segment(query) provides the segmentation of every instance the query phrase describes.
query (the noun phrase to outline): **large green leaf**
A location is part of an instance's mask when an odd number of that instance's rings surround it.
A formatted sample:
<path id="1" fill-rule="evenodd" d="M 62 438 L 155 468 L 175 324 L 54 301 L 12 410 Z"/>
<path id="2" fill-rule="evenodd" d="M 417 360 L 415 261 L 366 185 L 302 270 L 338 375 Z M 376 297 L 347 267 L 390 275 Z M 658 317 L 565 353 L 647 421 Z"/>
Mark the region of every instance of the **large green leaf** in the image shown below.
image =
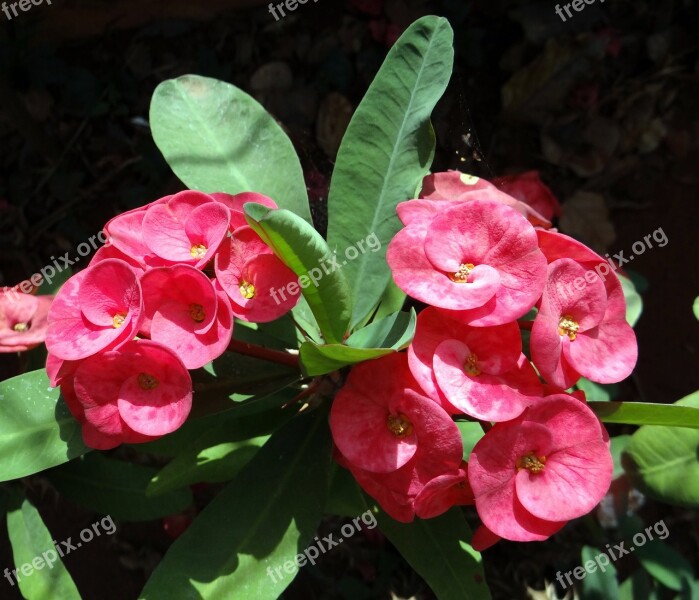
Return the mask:
<path id="1" fill-rule="evenodd" d="M 58 390 L 51 388 L 45 370 L 37 370 L 0 382 L 0 482 L 27 476 L 66 462 L 89 451 L 82 441 L 80 425 L 70 413 Z"/>
<path id="2" fill-rule="evenodd" d="M 291 210 L 310 223 L 311 219 L 306 188 L 300 163 L 290 140 L 276 121 L 255 99 L 233 85 L 213 79 L 192 75 L 187 75 L 161 83 L 155 91 L 151 102 L 150 123 L 154 140 L 175 173 L 189 188 L 209 192 L 225 192 L 231 194 L 249 191 L 265 194 L 275 200 L 280 207 Z"/>
<path id="3" fill-rule="evenodd" d="M 604 423 L 617 423 L 639 425 L 658 425 L 688 428 L 699 428 L 699 407 L 683 406 L 677 403 L 673 405 L 649 403 L 623 402 L 589 402 L 588 405 Z"/>
<path id="4" fill-rule="evenodd" d="M 619 276 L 626 302 L 626 321 L 634 328 L 643 311 L 643 303 L 641 295 L 639 294 L 633 281 L 629 278 L 625 276 Z"/>
<path id="5" fill-rule="evenodd" d="M 604 570 L 600 570 L 600 565 L 594 560 L 598 555 L 602 554 L 597 547 L 583 546 L 582 551 L 580 567 L 587 570 L 582 581 L 582 586 L 581 600 L 606 600 L 617 599 L 619 595 L 619 587 L 616 568 L 611 563 L 605 566 L 603 564 Z M 587 563 L 589 571 L 584 567 Z"/>
<path id="6" fill-rule="evenodd" d="M 699 508 L 699 430 L 674 427 L 644 426 L 633 434 L 631 441 L 626 450 L 625 468 L 635 483 L 649 495 L 659 500 L 672 504 Z M 676 405 L 699 408 L 699 391 L 679 401 Z"/>
<path id="7" fill-rule="evenodd" d="M 379 527 L 401 554 L 419 575 L 424 578 L 439 600 L 486 600 L 491 598 L 483 571 L 481 555 L 470 546 L 471 532 L 459 507 L 455 507 L 439 517 L 425 520 L 419 519 L 407 524 L 397 522 L 380 511 L 378 517 Z"/>
<path id="8" fill-rule="evenodd" d="M 301 345 L 300 352 L 301 364 L 307 376 L 315 376 L 332 372 L 345 366 L 377 358 L 401 350 L 409 345 L 415 333 L 416 321 L 416 315 L 413 308 L 410 313 L 396 313 L 378 321 L 372 323 L 366 327 L 357 331 L 348 338 L 345 344 L 318 345 L 311 342 L 306 342 Z"/>
<path id="9" fill-rule="evenodd" d="M 7 525 L 16 571 L 19 582 L 11 585 L 18 585 L 23 597 L 28 600 L 80 600 L 81 596 L 70 574 L 66 569 L 54 547 L 53 538 L 35 507 L 25 499 L 17 499 L 14 508 L 7 513 Z M 26 572 L 22 572 L 23 565 Z"/>
<path id="10" fill-rule="evenodd" d="M 151 480 L 157 474 L 157 469 L 129 462 L 111 459 L 95 453 L 52 470 L 48 474 L 49 479 L 62 496 L 78 504 L 103 514 L 127 521 L 146 521 L 182 512 L 193 503 L 190 489 L 176 490 L 153 499 L 146 496 L 146 489 Z"/>
<path id="11" fill-rule="evenodd" d="M 277 256 L 299 277 L 299 286 L 315 317 L 326 342 L 331 343 L 341 343 L 346 332 L 352 312 L 352 304 L 343 268 L 338 268 L 327 260 L 331 255 L 328 245 L 319 233 L 304 221 L 289 211 L 285 210 L 271 210 L 259 204 L 250 203 L 245 205 L 248 222 L 274 251 Z"/>
<path id="12" fill-rule="evenodd" d="M 328 245 L 341 256 L 351 247 L 375 233 L 381 245 L 380 251 L 365 253 L 348 262 L 345 268 L 354 304 L 352 327 L 361 322 L 378 304 L 390 279 L 390 270 L 385 260 L 387 245 L 401 227 L 395 208 L 398 203 L 412 198 L 422 179 L 429 171 L 434 153 L 434 134 L 430 122 L 430 115 L 444 92 L 451 76 L 453 61 L 453 33 L 446 19 L 426 16 L 411 25 L 392 48 L 351 121 L 339 151 L 329 194 Z"/>
<path id="13" fill-rule="evenodd" d="M 282 571 L 283 577 L 271 577 L 267 574 L 304 551 L 314 535 L 324 509 L 329 482 L 331 445 L 326 410 L 320 409 L 308 414 L 299 416 L 277 432 L 228 486 L 204 509 L 189 528 L 171 547 L 147 583 L 141 595 L 144 600 L 172 599 L 187 600 L 217 599 L 236 600 L 276 600 L 291 581 L 292 576 Z"/>

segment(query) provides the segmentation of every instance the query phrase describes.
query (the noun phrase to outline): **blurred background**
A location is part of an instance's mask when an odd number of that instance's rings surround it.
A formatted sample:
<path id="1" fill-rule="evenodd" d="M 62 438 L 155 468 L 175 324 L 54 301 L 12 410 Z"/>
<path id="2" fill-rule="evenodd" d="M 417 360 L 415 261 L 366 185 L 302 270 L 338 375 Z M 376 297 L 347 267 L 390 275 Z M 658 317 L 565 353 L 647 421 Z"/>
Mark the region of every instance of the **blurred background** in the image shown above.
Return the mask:
<path id="1" fill-rule="evenodd" d="M 230 81 L 255 96 L 284 125 L 301 157 L 318 229 L 326 228 L 325 202 L 334 159 L 347 124 L 391 45 L 410 22 L 427 13 L 447 16 L 456 32 L 456 68 L 448 91 L 433 117 L 439 146 L 433 170 L 458 169 L 487 178 L 536 169 L 564 206 L 559 228 L 603 253 L 630 255 L 633 243 L 661 228 L 669 242 L 647 251 L 626 268 L 642 294 L 645 308 L 636 329 L 641 350 L 636 374 L 613 391 L 615 399 L 673 402 L 699 388 L 699 325 L 692 315 L 692 302 L 699 293 L 696 240 L 699 229 L 699 4 L 691 0 L 597 0 L 563 22 L 550 1 L 480 0 L 320 0 L 302 5 L 277 22 L 265 2 L 250 0 L 52 0 L 10 19 L 0 12 L 0 287 L 18 283 L 96 234 L 111 216 L 183 188 L 157 151 L 149 130 L 149 101 L 154 88 L 163 80 L 191 72 Z M 284 596 L 290 598 L 432 598 L 431 592 L 375 529 L 349 540 L 313 569 L 305 569 Z M 170 541 L 194 514 L 143 524 L 120 524 L 116 534 L 64 559 L 85 599 L 134 599 Z M 580 565 L 580 546 L 603 540 L 603 530 L 593 516 L 572 525 L 544 544 L 500 544 L 485 554 L 486 572 L 496 598 L 527 598 L 527 589 L 542 590 L 559 569 Z M 631 509 L 649 525 L 663 518 L 672 532 L 667 542 L 695 568 L 699 562 L 699 523 L 696 512 L 653 503 L 631 493 Z M 66 539 L 95 518 L 59 496 L 38 476 L 28 484 L 55 539 Z M 616 512 L 628 512 L 629 486 L 623 476 L 615 482 Z M 15 355 L 1 355 L 0 380 L 26 369 Z M 0 524 L 0 567 L 13 565 L 4 522 Z M 622 579 L 639 566 L 628 556 L 616 565 Z M 18 592 L 2 582 L 0 598 L 19 598 Z M 341 520 L 324 523 L 327 532 L 338 531 Z M 205 503 L 208 490 L 195 490 Z"/>

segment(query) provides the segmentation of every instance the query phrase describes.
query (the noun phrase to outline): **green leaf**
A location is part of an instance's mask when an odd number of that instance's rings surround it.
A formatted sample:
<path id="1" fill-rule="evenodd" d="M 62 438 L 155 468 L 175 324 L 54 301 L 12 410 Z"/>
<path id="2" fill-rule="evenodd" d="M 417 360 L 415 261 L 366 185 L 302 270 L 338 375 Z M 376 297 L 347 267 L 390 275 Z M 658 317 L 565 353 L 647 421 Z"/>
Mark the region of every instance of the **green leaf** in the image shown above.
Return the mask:
<path id="1" fill-rule="evenodd" d="M 614 467 L 613 474 L 613 480 L 624 474 L 624 469 L 622 465 L 622 454 L 630 443 L 632 436 L 630 435 L 621 435 L 610 438 L 610 450 L 612 455 Z"/>
<path id="2" fill-rule="evenodd" d="M 319 409 L 294 419 L 275 434 L 237 476 L 199 515 L 183 535 L 172 545 L 146 585 L 140 597 L 144 600 L 195 600 L 224 598 L 228 600 L 272 600 L 278 598 L 293 578 L 285 572 L 282 578 L 268 577 L 268 568 L 282 567 L 284 563 L 303 551 L 314 536 L 325 506 L 329 482 L 331 446 L 326 409 Z"/>
<path id="3" fill-rule="evenodd" d="M 624 465 L 630 477 L 647 495 L 668 503 L 682 506 L 699 507 L 699 430 L 674 427 L 644 426 L 633 434 L 631 441 L 626 450 L 626 459 Z M 699 408 L 699 391 L 675 403 L 679 406 Z"/>
<path id="4" fill-rule="evenodd" d="M 480 423 L 469 421 L 457 421 L 456 424 L 461 434 L 463 446 L 464 458 L 467 461 L 473 449 L 480 439 L 485 435 L 482 427 Z"/>
<path id="5" fill-rule="evenodd" d="M 418 519 L 408 524 L 398 522 L 381 512 L 377 515 L 380 529 L 417 573 L 427 582 L 439 600 L 486 600 L 491 598 L 483 571 L 481 555 L 470 546 L 471 532 L 460 509 L 456 507 L 438 517 L 426 520 Z"/>
<path id="6" fill-rule="evenodd" d="M 0 382 L 0 482 L 25 477 L 66 462 L 91 450 L 83 444 L 80 425 L 70 413 L 58 390 L 51 388 L 45 370 L 37 370 Z"/>
<path id="7" fill-rule="evenodd" d="M 643 310 L 643 303 L 642 298 L 638 292 L 633 282 L 630 278 L 623 276 L 619 276 L 626 302 L 626 319 L 631 327 L 635 326 L 641 315 Z"/>
<path id="8" fill-rule="evenodd" d="M 189 188 L 206 192 L 225 192 L 231 194 L 249 191 L 261 193 L 275 200 L 279 206 L 292 211 L 310 223 L 311 219 L 305 183 L 301 166 L 291 141 L 274 119 L 255 99 L 233 85 L 213 79 L 192 75 L 187 75 L 161 83 L 154 92 L 150 112 L 150 125 L 155 142 L 174 172 Z"/>
<path id="9" fill-rule="evenodd" d="M 80 600 L 81 596 L 71 576 L 60 559 L 54 547 L 52 534 L 48 530 L 36 508 L 25 499 L 17 499 L 15 508 L 7 513 L 7 527 L 12 548 L 14 563 L 17 571 L 18 585 L 23 597 L 28 600 Z M 32 565 L 24 570 L 30 575 L 21 572 L 23 565 Z"/>
<path id="10" fill-rule="evenodd" d="M 648 403 L 624 402 L 589 402 L 588 405 L 604 423 L 619 423 L 637 425 L 661 425 L 690 428 L 699 428 L 699 408 L 689 406 Z"/>
<path id="11" fill-rule="evenodd" d="M 422 18 L 411 25 L 390 50 L 386 59 L 351 121 L 339 151 L 329 194 L 328 245 L 341 256 L 359 241 L 375 234 L 381 245 L 380 251 L 366 253 L 347 263 L 345 269 L 354 305 L 352 329 L 377 307 L 391 276 L 385 257 L 388 244 L 401 227 L 395 210 L 398 203 L 412 198 L 423 177 L 428 173 L 434 154 L 434 132 L 430 123 L 430 115 L 444 92 L 451 76 L 453 61 L 453 33 L 446 19 L 431 16 Z"/>
<path id="12" fill-rule="evenodd" d="M 698 297 L 694 300 L 693 307 L 693 312 L 696 319 L 699 320 L 699 297 Z"/>
<path id="13" fill-rule="evenodd" d="M 80 505 L 102 514 L 126 521 L 147 521 L 182 512 L 192 504 L 192 496 L 189 489 L 175 491 L 152 499 L 146 496 L 146 489 L 151 480 L 157 474 L 157 469 L 119 460 L 109 459 L 100 454 L 95 453 L 50 471 L 47 475 L 49 479 L 62 496 Z"/>
<path id="14" fill-rule="evenodd" d="M 345 366 L 381 357 L 403 349 L 409 345 L 415 333 L 416 321 L 416 313 L 412 308 L 410 313 L 396 313 L 379 321 L 375 321 L 366 327 L 357 331 L 347 339 L 346 344 L 317 345 L 311 342 L 306 342 L 301 345 L 300 352 L 301 364 L 307 376 L 317 376 L 337 370 Z"/>
<path id="15" fill-rule="evenodd" d="M 607 600 L 619 598 L 619 586 L 616 575 L 616 569 L 611 563 L 605 567 L 604 571 L 600 570 L 599 565 L 594 559 L 600 553 L 598 548 L 583 546 L 582 551 L 582 568 L 588 561 L 592 561 L 582 581 L 582 592 L 580 596 L 582 600 Z"/>
<path id="16" fill-rule="evenodd" d="M 619 586 L 619 600 L 650 600 L 651 596 L 651 584 L 648 575 L 642 570 L 637 570 Z"/>
<path id="17" fill-rule="evenodd" d="M 691 582 L 694 578 L 693 568 L 686 559 L 677 550 L 657 539 L 655 539 L 641 546 L 635 545 L 635 555 L 643 568 L 657 581 L 667 588 L 680 592 L 683 588 L 683 582 Z"/>
<path id="18" fill-rule="evenodd" d="M 328 343 L 340 343 L 344 338 L 352 312 L 351 300 L 344 271 L 324 262 L 330 257 L 331 253 L 324 239 L 316 230 L 294 214 L 286 210 L 271 210 L 259 204 L 250 203 L 245 205 L 245 209 L 249 223 L 282 261 L 298 276 L 301 290 L 311 309 L 325 338 Z M 328 267 L 325 272 L 321 265 Z"/>
<path id="19" fill-rule="evenodd" d="M 584 392 L 588 402 L 593 401 L 606 402 L 611 400 L 618 395 L 618 384 L 610 384 L 604 385 L 593 382 L 583 377 L 582 376 L 576 385 L 576 387 Z"/>

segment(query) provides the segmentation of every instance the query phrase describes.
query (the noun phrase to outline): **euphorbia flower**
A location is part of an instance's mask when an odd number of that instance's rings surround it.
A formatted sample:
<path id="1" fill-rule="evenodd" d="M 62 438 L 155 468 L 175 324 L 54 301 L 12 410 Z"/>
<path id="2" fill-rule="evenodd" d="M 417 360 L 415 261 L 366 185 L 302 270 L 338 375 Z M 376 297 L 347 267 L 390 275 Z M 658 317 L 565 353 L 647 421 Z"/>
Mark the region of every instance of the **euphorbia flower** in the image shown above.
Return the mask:
<path id="1" fill-rule="evenodd" d="M 335 443 L 342 454 L 352 465 L 364 470 L 376 473 L 389 473 L 402 467 L 411 460 L 421 445 L 436 455 L 443 453 L 447 456 L 454 436 L 460 438 L 456 426 L 448 415 L 439 405 L 420 393 L 419 388 L 408 368 L 407 359 L 405 353 L 397 353 L 356 365 L 351 371 L 344 385 L 338 393 L 333 403 L 330 415 L 330 425 Z"/>
<path id="2" fill-rule="evenodd" d="M 46 344 L 50 353 L 63 360 L 80 360 L 106 349 L 113 349 L 133 338 L 139 330 L 142 307 L 142 292 L 136 271 L 125 262 L 115 259 L 107 259 L 74 275 L 62 286 L 49 311 Z"/>
<path id="3" fill-rule="evenodd" d="M 242 320 L 259 323 L 273 321 L 290 311 L 296 304 L 300 296 L 300 290 L 295 274 L 278 259 L 269 248 L 250 227 L 239 227 L 234 233 L 222 246 L 216 258 L 215 267 L 216 279 L 231 301 L 231 306 L 234 316 Z"/>
<path id="4" fill-rule="evenodd" d="M 161 343 L 178 355 L 188 369 L 197 369 L 217 358 L 225 351 L 230 342 L 233 329 L 233 319 L 228 300 L 223 292 L 217 293 L 211 280 L 202 272 L 188 265 L 176 265 L 172 267 L 155 268 L 145 273 L 141 279 L 144 303 L 144 318 L 140 330 L 154 341 Z"/>
<path id="5" fill-rule="evenodd" d="M 122 443 L 135 443 L 157 438 L 177 430 L 185 421 L 190 412 L 192 400 L 192 382 L 188 371 L 180 359 L 164 346 L 148 340 L 130 341 L 118 350 L 105 352 L 81 362 L 75 372 L 71 390 L 64 394 L 73 413 L 83 424 L 83 436 L 86 444 L 96 449 L 110 449 Z"/>
<path id="6" fill-rule="evenodd" d="M 430 220 L 428 225 L 421 221 L 398 232 L 389 245 L 387 259 L 398 287 L 411 296 L 431 305 L 460 312 L 458 319 L 475 326 L 489 326 L 502 324 L 515 320 L 532 308 L 540 296 L 546 277 L 546 260 L 538 247 L 535 229 L 515 210 L 497 202 L 477 200 L 470 202 L 460 203 L 440 212 Z"/>
<path id="7" fill-rule="evenodd" d="M 456 171 L 449 171 L 427 175 L 423 181 L 423 187 L 419 198 L 439 203 L 433 207 L 440 211 L 444 209 L 439 207 L 440 201 L 457 202 L 466 202 L 476 200 L 493 200 L 514 208 L 535 226 L 547 228 L 551 226 L 550 217 L 539 211 L 537 206 L 520 195 L 510 194 L 507 188 L 503 189 L 483 179 Z M 417 206 L 413 201 L 408 206 L 406 212 Z M 517 187 L 513 188 L 518 191 Z"/>
<path id="8" fill-rule="evenodd" d="M 0 293 L 0 353 L 22 352 L 33 348 L 44 342 L 48 325 L 47 317 L 49 309 L 53 300 L 53 296 L 36 296 L 12 291 L 8 293 Z"/>
<path id="9" fill-rule="evenodd" d="M 509 420 L 519 415 L 526 407 L 543 395 L 543 390 L 535 371 L 521 351 L 521 337 L 516 322 L 493 327 L 472 327 L 454 320 L 449 313 L 430 307 L 419 313 L 415 338 L 408 349 L 410 369 L 418 382 L 428 395 L 438 400 L 449 413 L 464 413 L 479 419 L 491 421 Z"/>
<path id="10" fill-rule="evenodd" d="M 561 217 L 561 205 L 551 190 L 541 179 L 538 171 L 533 170 L 514 175 L 510 175 L 497 178 L 493 183 L 503 192 L 528 206 L 544 218 L 549 221 L 555 216 Z"/>
<path id="11" fill-rule="evenodd" d="M 582 375 L 593 381 L 601 383 L 612 383 L 620 381 L 631 374 L 637 359 L 637 346 L 635 334 L 625 318 L 625 304 L 623 296 L 614 295 L 608 298 L 604 282 L 593 273 L 589 280 L 584 279 L 588 270 L 572 259 L 562 258 L 552 262 L 548 269 L 548 279 L 541 301 L 540 307 L 532 328 L 531 341 L 532 359 L 546 380 L 563 389 L 571 387 Z M 577 285 L 581 280 L 584 285 Z"/>
<path id="12" fill-rule="evenodd" d="M 436 477 L 427 483 L 417 495 L 414 502 L 416 516 L 425 519 L 432 518 L 442 514 L 454 506 L 474 504 L 473 492 L 468 481 L 468 465 L 464 460 L 460 468 Z"/>
<path id="13" fill-rule="evenodd" d="M 212 259 L 221 244 L 227 236 L 230 218 L 230 212 L 223 203 L 214 201 L 212 197 L 204 193 L 193 191 L 184 191 L 172 197 L 168 201 L 153 205 L 146 211 L 142 224 L 142 235 L 144 244 L 156 255 L 168 261 L 191 265 L 197 268 L 202 268 Z"/>
<path id="14" fill-rule="evenodd" d="M 219 193 L 213 193 L 209 195 L 216 201 L 224 205 L 229 209 L 230 215 L 229 230 L 232 232 L 241 227 L 249 227 L 248 223 L 245 217 L 244 206 L 247 203 L 255 203 L 263 205 L 271 209 L 278 208 L 277 204 L 270 198 L 261 194 L 250 192 L 245 192 L 234 195 Z"/>
<path id="15" fill-rule="evenodd" d="M 603 426 L 588 406 L 576 399 L 562 394 L 549 397 L 531 406 L 517 419 L 497 424 L 477 443 L 469 459 L 468 474 L 478 513 L 486 527 L 495 535 L 514 541 L 533 541 L 546 539 L 570 520 L 587 514 L 599 503 L 611 484 L 613 464 L 609 448 L 609 438 Z"/>

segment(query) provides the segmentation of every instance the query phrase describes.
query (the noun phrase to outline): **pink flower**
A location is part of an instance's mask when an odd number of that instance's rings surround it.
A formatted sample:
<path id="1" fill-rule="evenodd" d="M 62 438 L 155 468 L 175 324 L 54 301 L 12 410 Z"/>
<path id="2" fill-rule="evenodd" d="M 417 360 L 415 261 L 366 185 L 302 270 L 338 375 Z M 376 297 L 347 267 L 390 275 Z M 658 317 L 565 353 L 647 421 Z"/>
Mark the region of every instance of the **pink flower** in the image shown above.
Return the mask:
<path id="1" fill-rule="evenodd" d="M 53 296 L 34 296 L 14 291 L 6 293 L 0 293 L 0 353 L 10 353 L 27 351 L 43 343 L 45 339 L 48 326 L 47 317 L 49 309 L 53 300 Z"/>
<path id="2" fill-rule="evenodd" d="M 335 398 L 330 415 L 330 425 L 335 443 L 341 453 L 353 466 L 375 473 L 389 473 L 403 467 L 416 453 L 418 447 L 423 446 L 436 455 L 448 455 L 454 436 L 461 443 L 458 429 L 446 412 L 434 402 L 422 395 L 408 368 L 407 357 L 404 353 L 397 353 L 356 365 L 351 371 L 344 385 Z"/>
<path id="3" fill-rule="evenodd" d="M 177 430 L 185 421 L 190 412 L 192 401 L 192 382 L 189 373 L 180 359 L 164 346 L 148 340 L 130 341 L 118 350 L 108 351 L 82 361 L 77 368 L 71 385 L 62 386 L 62 391 L 74 415 L 83 425 L 83 435 L 86 445 L 99 449 L 110 449 L 122 443 L 137 443 L 157 438 Z"/>
<path id="4" fill-rule="evenodd" d="M 625 317 L 625 304 L 623 296 L 615 295 L 608 297 L 604 283 L 597 275 L 572 259 L 563 258 L 553 261 L 548 267 L 548 280 L 541 300 L 540 307 L 532 328 L 531 347 L 533 361 L 547 381 L 563 389 L 571 387 L 582 375 L 593 381 L 601 383 L 614 383 L 626 378 L 632 372 L 637 360 L 637 345 L 635 335 Z M 591 274 L 586 281 L 586 272 Z"/>
<path id="5" fill-rule="evenodd" d="M 50 353 L 63 360 L 80 360 L 106 349 L 113 349 L 133 338 L 139 330 L 142 307 L 142 294 L 137 272 L 125 262 L 115 259 L 107 259 L 71 277 L 60 290 L 49 311 L 46 344 Z"/>
<path id="6" fill-rule="evenodd" d="M 551 190 L 541 179 L 538 171 L 533 170 L 514 175 L 510 175 L 497 178 L 493 183 L 504 193 L 527 205 L 540 216 L 549 221 L 555 216 L 561 217 L 561 205 Z"/>
<path id="7" fill-rule="evenodd" d="M 465 202 L 476 200 L 491 200 L 499 202 L 517 210 L 535 226 L 547 228 L 551 226 L 550 216 L 546 216 L 548 211 L 542 213 L 539 209 L 543 203 L 530 201 L 522 197 L 521 190 L 522 186 L 512 185 L 505 185 L 505 189 L 499 189 L 500 186 L 479 178 L 456 171 L 450 171 L 427 175 L 423 181 L 423 188 L 419 198 L 432 201 Z M 408 211 L 413 203 L 408 203 Z M 510 191 L 516 192 L 511 195 Z"/>
<path id="8" fill-rule="evenodd" d="M 229 230 L 232 232 L 241 227 L 249 227 L 248 223 L 245 217 L 244 206 L 247 203 L 255 203 L 260 204 L 272 209 L 278 208 L 277 204 L 270 198 L 261 194 L 250 192 L 245 192 L 234 195 L 219 193 L 213 193 L 209 195 L 217 202 L 221 203 L 229 209 L 230 215 Z"/>
<path id="9" fill-rule="evenodd" d="M 180 358 L 188 369 L 197 369 L 217 358 L 225 351 L 231 340 L 233 328 L 233 319 L 229 303 L 224 293 L 217 293 L 210 279 L 199 270 L 187 265 L 176 265 L 172 267 L 163 267 L 150 270 L 141 279 L 144 304 L 144 318 L 140 329 L 145 335 L 169 348 Z"/>
<path id="10" fill-rule="evenodd" d="M 490 421 L 505 421 L 516 417 L 529 405 L 543 396 L 542 386 L 533 368 L 521 351 L 521 339 L 518 326 L 514 322 L 499 326 L 475 328 L 456 321 L 437 309 L 430 307 L 420 313 L 414 339 L 408 351 L 410 369 L 424 390 L 433 398 L 437 398 L 449 413 L 464 413 L 478 419 Z"/>
<path id="11" fill-rule="evenodd" d="M 145 213 L 142 223 L 142 234 L 143 242 L 152 253 L 163 259 L 171 262 L 191 265 L 197 268 L 203 268 L 214 256 L 219 247 L 227 236 L 230 218 L 230 212 L 223 203 L 214 201 L 212 197 L 204 193 L 193 191 L 184 191 L 166 201 L 150 206 Z"/>
<path id="12" fill-rule="evenodd" d="M 394 237 L 388 248 L 387 259 L 398 287 L 411 296 L 433 306 L 462 312 L 458 315 L 460 320 L 475 326 L 493 326 L 515 320 L 531 309 L 540 297 L 546 278 L 546 259 L 538 247 L 535 229 L 515 210 L 497 202 L 481 200 L 457 204 L 439 212 L 428 221 L 419 220 L 409 224 Z M 402 207 L 417 201 L 411 201 L 398 206 L 400 216 Z"/>
<path id="13" fill-rule="evenodd" d="M 514 541 L 533 541 L 546 539 L 561 528 L 567 521 L 584 515 L 592 510 L 606 493 L 611 483 L 613 465 L 606 431 L 592 411 L 582 402 L 562 394 L 549 397 L 531 406 L 518 419 L 496 424 L 476 445 L 469 459 L 468 478 L 474 493 L 477 511 L 485 526 L 495 535 Z"/>
<path id="14" fill-rule="evenodd" d="M 271 250 L 250 227 L 239 227 L 234 233 L 222 246 L 216 258 L 215 267 L 217 281 L 231 300 L 231 306 L 234 316 L 245 321 L 260 323 L 276 320 L 291 310 L 296 304 L 300 296 L 300 291 L 295 274 L 278 259 Z"/>
<path id="15" fill-rule="evenodd" d="M 473 492 L 468 481 L 468 464 L 463 460 L 460 468 L 436 477 L 427 483 L 416 496 L 414 503 L 416 515 L 423 519 L 433 518 L 442 514 L 454 506 L 474 504 Z"/>

